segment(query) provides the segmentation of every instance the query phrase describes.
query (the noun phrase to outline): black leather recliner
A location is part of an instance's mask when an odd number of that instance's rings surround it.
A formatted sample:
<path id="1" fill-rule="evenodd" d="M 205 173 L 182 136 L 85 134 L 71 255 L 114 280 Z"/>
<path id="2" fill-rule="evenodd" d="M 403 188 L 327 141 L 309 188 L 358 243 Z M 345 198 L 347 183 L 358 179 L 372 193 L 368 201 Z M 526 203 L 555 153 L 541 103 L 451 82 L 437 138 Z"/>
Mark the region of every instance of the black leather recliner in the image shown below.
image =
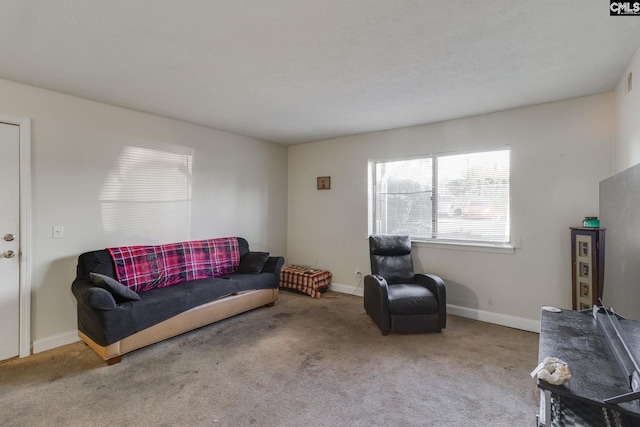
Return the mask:
<path id="1" fill-rule="evenodd" d="M 439 332 L 446 327 L 446 291 L 444 282 L 440 277 L 430 274 L 414 274 L 411 252 L 411 241 L 409 236 L 387 235 L 371 235 L 369 240 L 371 267 L 372 274 L 364 277 L 364 308 L 385 336 L 390 333 L 416 333 Z"/>

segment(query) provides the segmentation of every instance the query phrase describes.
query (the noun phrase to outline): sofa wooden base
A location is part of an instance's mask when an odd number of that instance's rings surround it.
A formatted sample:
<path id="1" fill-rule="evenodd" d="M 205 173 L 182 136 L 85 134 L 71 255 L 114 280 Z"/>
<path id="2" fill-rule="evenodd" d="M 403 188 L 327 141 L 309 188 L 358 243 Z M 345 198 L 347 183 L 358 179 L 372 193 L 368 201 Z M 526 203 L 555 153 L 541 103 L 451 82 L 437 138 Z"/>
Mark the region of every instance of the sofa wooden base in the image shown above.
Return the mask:
<path id="1" fill-rule="evenodd" d="M 278 297 L 278 289 L 263 289 L 239 293 L 207 303 L 180 314 L 107 346 L 101 346 L 79 330 L 79 337 L 110 365 L 120 362 L 122 355 L 135 350 L 181 334 L 192 330 L 262 306 L 273 306 Z"/>

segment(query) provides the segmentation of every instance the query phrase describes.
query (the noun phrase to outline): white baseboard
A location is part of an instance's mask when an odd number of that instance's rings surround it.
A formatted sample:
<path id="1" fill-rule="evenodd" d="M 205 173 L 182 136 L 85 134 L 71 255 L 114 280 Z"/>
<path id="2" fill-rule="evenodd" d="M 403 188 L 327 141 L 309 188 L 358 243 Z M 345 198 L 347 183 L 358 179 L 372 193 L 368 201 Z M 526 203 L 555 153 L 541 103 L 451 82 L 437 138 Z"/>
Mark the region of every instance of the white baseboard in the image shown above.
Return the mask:
<path id="1" fill-rule="evenodd" d="M 537 333 L 540 333 L 540 321 L 529 319 L 498 313 L 490 312 L 473 308 L 464 307 L 450 304 L 447 304 L 447 312 L 454 315 L 508 327 Z"/>
<path id="2" fill-rule="evenodd" d="M 336 283 L 331 283 L 330 290 L 341 293 L 359 296 L 362 297 L 364 296 L 364 287 L 362 282 L 359 286 L 347 285 Z"/>
<path id="3" fill-rule="evenodd" d="M 33 354 L 39 353 L 48 350 L 58 347 L 76 342 L 80 340 L 77 330 L 71 331 L 59 334 L 39 340 L 33 341 Z"/>
<path id="4" fill-rule="evenodd" d="M 529 319 L 508 315 L 471 308 L 455 305 L 447 304 L 447 313 L 467 318 L 508 327 L 538 333 L 540 332 L 540 321 Z M 358 287 L 351 285 L 347 285 L 336 283 L 332 283 L 330 289 L 337 292 L 364 297 L 363 285 Z"/>

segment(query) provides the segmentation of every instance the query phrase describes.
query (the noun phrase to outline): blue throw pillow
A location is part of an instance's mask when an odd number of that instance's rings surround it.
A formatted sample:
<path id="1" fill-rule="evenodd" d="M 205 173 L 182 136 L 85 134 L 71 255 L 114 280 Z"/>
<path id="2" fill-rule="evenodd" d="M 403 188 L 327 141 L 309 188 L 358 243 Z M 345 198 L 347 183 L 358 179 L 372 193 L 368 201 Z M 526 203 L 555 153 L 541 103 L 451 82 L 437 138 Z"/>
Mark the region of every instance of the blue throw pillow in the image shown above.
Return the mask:
<path id="1" fill-rule="evenodd" d="M 101 274 L 91 272 L 89 275 L 92 281 L 95 285 L 111 292 L 117 302 L 124 302 L 141 300 L 140 296 L 136 292 L 120 283 L 111 277 Z"/>

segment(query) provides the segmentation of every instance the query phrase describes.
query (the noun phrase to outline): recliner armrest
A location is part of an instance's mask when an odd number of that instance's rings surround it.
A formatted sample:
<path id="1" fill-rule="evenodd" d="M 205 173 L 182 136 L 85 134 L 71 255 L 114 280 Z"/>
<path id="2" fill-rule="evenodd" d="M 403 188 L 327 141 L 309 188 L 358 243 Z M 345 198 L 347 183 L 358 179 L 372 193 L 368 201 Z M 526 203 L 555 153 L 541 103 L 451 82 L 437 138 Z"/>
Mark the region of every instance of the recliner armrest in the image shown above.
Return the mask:
<path id="1" fill-rule="evenodd" d="M 443 279 L 437 275 L 429 274 L 416 274 L 415 277 L 416 283 L 429 289 L 436 297 L 438 301 L 440 324 L 441 329 L 446 328 L 446 288 Z"/>
<path id="2" fill-rule="evenodd" d="M 380 329 L 383 335 L 387 335 L 390 331 L 390 316 L 388 304 L 388 285 L 386 280 L 380 275 L 367 275 L 364 279 L 364 306 L 366 311 L 375 322 Z"/>

